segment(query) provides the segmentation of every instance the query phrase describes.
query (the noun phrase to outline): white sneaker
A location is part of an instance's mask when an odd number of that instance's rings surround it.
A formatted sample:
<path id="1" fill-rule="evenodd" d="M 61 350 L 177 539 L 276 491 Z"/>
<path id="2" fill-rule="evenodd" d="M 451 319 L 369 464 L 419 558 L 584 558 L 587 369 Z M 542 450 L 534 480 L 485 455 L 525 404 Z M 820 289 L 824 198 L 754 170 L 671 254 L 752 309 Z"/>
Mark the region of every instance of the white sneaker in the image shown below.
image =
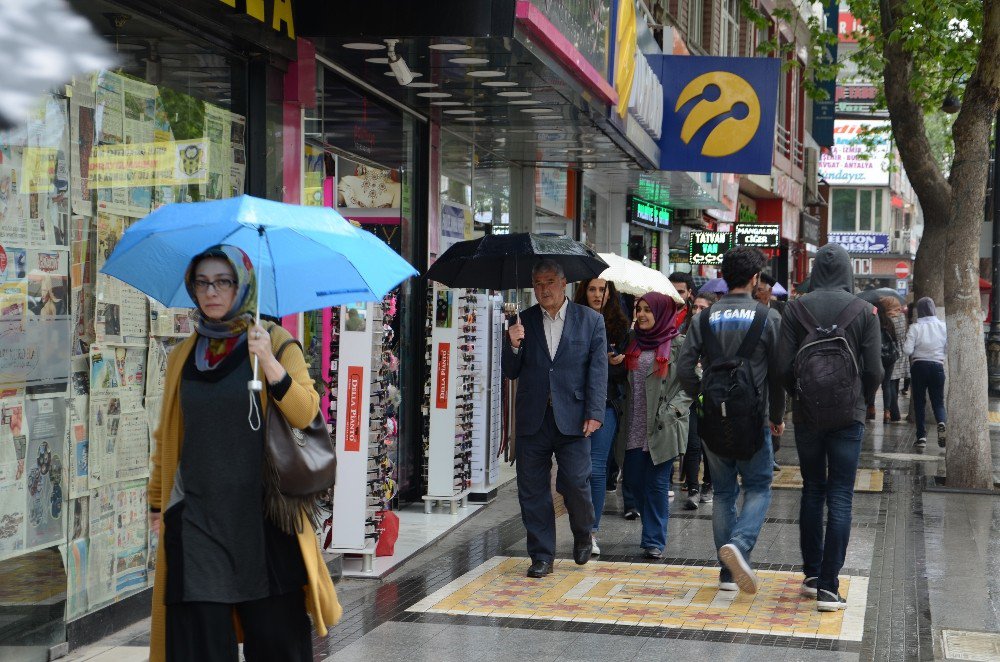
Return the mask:
<path id="1" fill-rule="evenodd" d="M 596 537 L 592 536 L 592 545 L 591 556 L 599 556 L 601 553 Z"/>
<path id="2" fill-rule="evenodd" d="M 674 490 L 669 490 L 668 493 L 668 498 L 672 499 L 673 498 L 675 497 L 675 493 Z"/>
<path id="3" fill-rule="evenodd" d="M 730 572 L 735 582 L 742 591 L 751 594 L 756 593 L 758 589 L 759 581 L 752 569 L 744 558 L 740 550 L 734 544 L 727 544 L 719 549 L 719 557 L 722 562 Z"/>
<path id="4" fill-rule="evenodd" d="M 726 582 L 719 580 L 719 589 L 723 591 L 728 591 L 733 592 L 738 591 L 738 585 L 734 582 Z"/>
<path id="5" fill-rule="evenodd" d="M 926 447 L 927 441 L 926 437 L 921 437 L 916 440 L 915 445 L 916 447 L 921 449 Z"/>

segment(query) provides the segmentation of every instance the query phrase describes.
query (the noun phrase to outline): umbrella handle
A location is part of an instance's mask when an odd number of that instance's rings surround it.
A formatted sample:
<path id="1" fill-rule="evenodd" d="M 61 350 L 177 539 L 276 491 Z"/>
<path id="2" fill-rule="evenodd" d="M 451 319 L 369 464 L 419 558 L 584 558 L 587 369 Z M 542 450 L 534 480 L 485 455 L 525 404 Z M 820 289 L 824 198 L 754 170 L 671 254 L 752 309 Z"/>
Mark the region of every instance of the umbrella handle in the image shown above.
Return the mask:
<path id="1" fill-rule="evenodd" d="M 253 363 L 253 378 L 248 383 L 248 387 L 250 403 L 250 411 L 248 415 L 248 421 L 250 426 L 253 431 L 258 431 L 261 426 L 261 413 L 259 409 L 258 400 L 253 394 L 262 392 L 263 388 L 263 382 L 258 378 L 259 358 L 254 354 Z M 261 284 L 258 279 L 256 298 L 256 308 L 255 325 L 260 325 L 260 312 Z M 264 230 L 262 225 L 258 230 L 259 235 L 257 268 L 259 269 L 261 262 Z"/>

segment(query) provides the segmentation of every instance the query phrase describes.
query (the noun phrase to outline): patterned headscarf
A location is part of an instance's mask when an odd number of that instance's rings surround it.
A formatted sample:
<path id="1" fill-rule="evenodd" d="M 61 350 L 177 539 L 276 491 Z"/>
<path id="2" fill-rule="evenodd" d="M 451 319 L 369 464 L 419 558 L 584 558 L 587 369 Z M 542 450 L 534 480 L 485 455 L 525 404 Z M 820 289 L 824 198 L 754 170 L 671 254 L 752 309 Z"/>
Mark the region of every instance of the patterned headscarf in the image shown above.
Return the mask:
<path id="1" fill-rule="evenodd" d="M 196 364 L 201 371 L 213 369 L 238 345 L 254 322 L 253 310 L 256 303 L 256 280 L 253 266 L 248 256 L 239 248 L 229 245 L 216 245 L 206 250 L 192 259 L 185 275 L 185 286 L 192 300 L 198 305 L 193 283 L 195 266 L 204 259 L 215 258 L 226 260 L 233 270 L 237 282 L 235 295 L 231 309 L 221 320 L 211 320 L 197 307 L 191 314 L 199 337 L 195 350 Z"/>
<path id="2" fill-rule="evenodd" d="M 639 363 L 639 356 L 643 350 L 656 350 L 656 369 L 660 377 L 665 377 L 668 373 L 672 339 L 680 334 L 678 327 L 679 320 L 677 312 L 680 307 L 671 297 L 657 292 L 651 292 L 639 298 L 636 303 L 645 300 L 655 318 L 653 328 L 647 331 L 641 329 L 636 325 L 634 338 L 626 349 L 626 367 L 630 370 L 637 370 Z"/>

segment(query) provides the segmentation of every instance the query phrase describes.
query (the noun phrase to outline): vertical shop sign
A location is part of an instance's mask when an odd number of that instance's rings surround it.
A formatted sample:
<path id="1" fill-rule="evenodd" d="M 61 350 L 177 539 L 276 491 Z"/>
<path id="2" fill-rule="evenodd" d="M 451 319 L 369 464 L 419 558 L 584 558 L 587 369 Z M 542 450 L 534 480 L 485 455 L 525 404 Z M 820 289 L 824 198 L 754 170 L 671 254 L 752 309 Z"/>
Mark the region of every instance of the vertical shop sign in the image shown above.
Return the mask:
<path id="1" fill-rule="evenodd" d="M 817 143 L 823 147 L 831 147 L 834 143 L 833 130 L 837 88 L 837 82 L 835 76 L 829 80 L 817 81 L 818 88 L 826 92 L 826 99 L 813 99 L 813 106 L 812 134 Z M 839 27 L 839 8 L 840 4 L 838 0 L 825 0 L 825 7 L 826 31 L 836 35 Z M 838 40 L 834 40 L 825 47 L 822 59 L 824 64 L 836 64 L 838 57 Z"/>
<path id="2" fill-rule="evenodd" d="M 441 409 L 447 409 L 449 392 L 448 387 L 449 379 L 448 381 L 450 358 L 450 343 L 440 343 L 438 346 L 438 358 L 435 387 L 436 399 L 436 408 Z"/>
<path id="3" fill-rule="evenodd" d="M 345 432 L 345 452 L 359 452 L 361 440 L 361 412 L 362 390 L 363 366 L 348 366 L 347 398 L 347 424 Z"/>

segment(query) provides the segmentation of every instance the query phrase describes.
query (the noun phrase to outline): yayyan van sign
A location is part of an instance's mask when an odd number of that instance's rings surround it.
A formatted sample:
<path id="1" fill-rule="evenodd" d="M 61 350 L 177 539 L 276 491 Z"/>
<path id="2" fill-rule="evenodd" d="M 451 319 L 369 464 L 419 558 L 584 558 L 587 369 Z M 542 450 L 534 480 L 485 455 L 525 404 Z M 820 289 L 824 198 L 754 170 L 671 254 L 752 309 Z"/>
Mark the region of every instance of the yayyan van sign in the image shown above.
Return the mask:
<path id="1" fill-rule="evenodd" d="M 833 186 L 887 186 L 889 182 L 889 158 L 890 136 L 887 131 L 862 139 L 861 134 L 867 127 L 869 131 L 881 127 L 888 127 L 889 121 L 857 120 L 836 120 L 834 128 L 834 143 L 829 154 L 822 155 L 819 162 L 819 175 Z M 870 147 L 868 143 L 874 139 L 874 146 Z"/>

